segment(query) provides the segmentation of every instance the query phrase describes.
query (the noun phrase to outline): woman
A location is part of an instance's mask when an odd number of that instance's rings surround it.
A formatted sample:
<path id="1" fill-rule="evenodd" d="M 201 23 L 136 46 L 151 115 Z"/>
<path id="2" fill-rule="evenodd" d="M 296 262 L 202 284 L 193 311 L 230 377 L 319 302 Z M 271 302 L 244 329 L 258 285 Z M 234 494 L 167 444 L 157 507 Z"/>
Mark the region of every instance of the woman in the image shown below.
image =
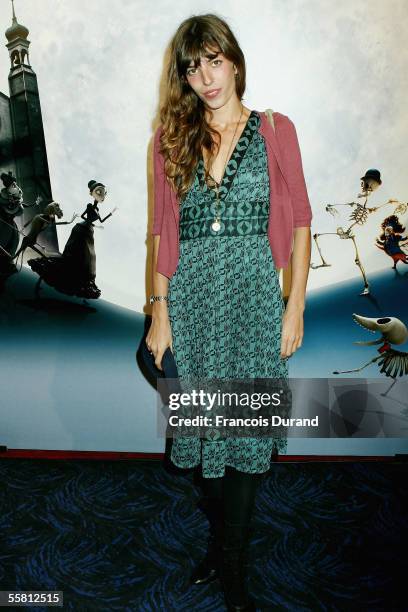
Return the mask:
<path id="1" fill-rule="evenodd" d="M 101 293 L 95 282 L 96 274 L 96 259 L 94 243 L 94 222 L 98 220 L 102 224 L 115 212 L 116 207 L 102 219 L 98 205 L 104 201 L 107 193 L 105 185 L 92 179 L 88 184 L 89 191 L 94 200 L 93 203 L 88 203 L 86 208 L 81 217 L 84 221 L 76 223 L 72 230 L 61 256 L 45 257 L 28 260 L 28 264 L 46 283 L 63 293 L 89 299 L 98 299 Z"/>
<path id="2" fill-rule="evenodd" d="M 265 114 L 247 108 L 241 102 L 245 89 L 245 62 L 243 54 L 229 26 L 215 14 L 190 17 L 180 25 L 171 43 L 167 96 L 161 109 L 161 125 L 155 133 L 154 144 L 155 184 L 152 319 L 146 342 L 159 368 L 164 351 L 170 345 L 181 381 L 196 377 L 225 379 L 242 378 L 284 378 L 288 376 L 287 360 L 302 344 L 306 284 L 310 260 L 310 224 L 312 216 L 303 174 L 301 158 L 295 128 L 289 118 L 279 113 L 274 114 L 276 135 Z M 188 468 L 201 464 L 211 530 L 206 557 L 190 576 L 192 584 L 201 584 L 220 576 L 227 607 L 231 610 L 255 610 L 246 588 L 245 565 L 249 527 L 259 480 L 269 469 L 273 445 L 284 452 L 287 440 L 280 438 L 231 438 L 215 440 L 197 437 L 177 437 L 172 444 L 171 459 L 179 467 Z M 277 269 L 288 265 L 291 255 L 292 279 L 290 295 L 285 309 L 280 288 Z"/>

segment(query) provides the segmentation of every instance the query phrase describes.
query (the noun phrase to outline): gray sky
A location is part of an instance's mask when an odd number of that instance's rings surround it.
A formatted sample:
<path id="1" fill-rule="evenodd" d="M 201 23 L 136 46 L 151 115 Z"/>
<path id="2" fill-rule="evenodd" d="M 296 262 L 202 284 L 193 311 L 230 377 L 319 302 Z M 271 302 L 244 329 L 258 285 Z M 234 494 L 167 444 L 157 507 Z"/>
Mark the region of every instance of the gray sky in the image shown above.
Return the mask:
<path id="1" fill-rule="evenodd" d="M 92 178 L 106 183 L 109 193 L 103 209 L 120 208 L 101 230 L 95 230 L 98 282 L 104 298 L 141 312 L 145 301 L 145 272 L 147 208 L 147 151 L 156 110 L 164 50 L 180 22 L 192 14 L 215 12 L 228 20 L 242 47 L 247 61 L 247 88 L 244 104 L 259 111 L 270 107 L 289 116 L 295 122 L 301 147 L 307 184 L 314 215 L 312 232 L 334 231 L 338 225 L 346 225 L 347 215 L 343 213 L 335 221 L 323 210 L 326 203 L 355 201 L 360 185 L 359 179 L 370 166 L 382 172 L 383 185 L 372 195 L 371 207 L 393 198 L 408 201 L 408 186 L 406 182 L 408 124 L 405 113 L 408 94 L 407 72 L 408 6 L 406 0 L 344 0 L 340 2 L 291 0 L 217 1 L 216 8 L 208 2 L 178 0 L 177 2 L 124 0 L 14 0 L 18 21 L 30 29 L 30 59 L 38 78 L 54 199 L 61 203 L 66 219 L 74 212 L 81 213 L 88 199 L 87 182 Z M 358 275 L 351 243 L 328 237 L 320 242 L 325 256 L 333 267 L 309 272 L 309 289 Z M 388 267 L 393 263 L 373 245 L 382 219 L 392 213 L 392 206 L 386 206 L 356 231 L 366 272 Z M 7 77 L 9 68 L 7 48 L 0 49 L 0 90 L 8 93 Z M 0 26 L 4 32 L 11 22 L 11 0 L 1 0 Z M 59 232 L 61 247 L 65 244 L 71 225 Z M 311 260 L 319 261 L 315 250 Z"/>

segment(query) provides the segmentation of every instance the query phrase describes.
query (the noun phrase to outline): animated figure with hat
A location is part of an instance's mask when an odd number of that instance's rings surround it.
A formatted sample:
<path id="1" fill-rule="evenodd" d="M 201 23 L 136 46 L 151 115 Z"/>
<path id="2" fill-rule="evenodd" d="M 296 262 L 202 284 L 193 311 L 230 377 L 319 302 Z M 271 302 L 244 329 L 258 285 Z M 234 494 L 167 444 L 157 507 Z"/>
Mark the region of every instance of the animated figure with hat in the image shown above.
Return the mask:
<path id="1" fill-rule="evenodd" d="M 88 184 L 89 191 L 94 199 L 93 203 L 88 203 L 86 209 L 81 216 L 83 221 L 76 223 L 72 230 L 69 238 L 61 255 L 49 257 L 42 257 L 28 260 L 28 264 L 40 277 L 36 287 L 37 292 L 42 280 L 59 291 L 66 294 L 84 298 L 97 299 L 102 293 L 95 283 L 96 273 L 96 260 L 94 242 L 94 226 L 94 221 L 104 223 L 118 208 L 114 208 L 106 217 L 101 218 L 98 205 L 104 201 L 107 193 L 105 185 L 92 179 Z"/>
<path id="2" fill-rule="evenodd" d="M 376 246 L 380 249 L 384 251 L 387 255 L 393 259 L 393 269 L 396 269 L 397 262 L 400 261 L 405 264 L 408 264 L 408 254 L 401 250 L 400 242 L 403 247 L 408 242 L 401 242 L 408 240 L 408 236 L 401 236 L 405 230 L 405 228 L 400 222 L 396 215 L 391 215 L 385 219 L 381 224 L 383 231 L 379 238 L 376 239 Z"/>
<path id="3" fill-rule="evenodd" d="M 397 200 L 391 199 L 379 206 L 370 208 L 367 205 L 368 198 L 382 183 L 379 170 L 370 168 L 361 179 L 361 188 L 362 192 L 357 197 L 364 199 L 363 205 L 357 202 L 353 202 L 341 204 L 328 204 L 325 210 L 333 215 L 338 213 L 336 206 L 351 206 L 353 210 L 349 217 L 351 224 L 346 228 L 338 227 L 335 232 L 315 233 L 313 237 L 321 259 L 321 264 L 310 264 L 311 269 L 330 266 L 324 259 L 318 242 L 318 237 L 326 235 L 335 235 L 341 239 L 346 240 L 352 240 L 355 254 L 355 263 L 359 268 L 363 278 L 364 284 L 364 288 L 360 295 L 367 295 L 370 293 L 368 280 L 359 255 L 356 239 L 353 229 L 356 225 L 364 225 L 368 218 L 369 214 L 375 212 L 387 204 L 392 204 L 396 205 L 395 213 L 404 213 L 407 208 L 407 204 L 402 203 Z"/>

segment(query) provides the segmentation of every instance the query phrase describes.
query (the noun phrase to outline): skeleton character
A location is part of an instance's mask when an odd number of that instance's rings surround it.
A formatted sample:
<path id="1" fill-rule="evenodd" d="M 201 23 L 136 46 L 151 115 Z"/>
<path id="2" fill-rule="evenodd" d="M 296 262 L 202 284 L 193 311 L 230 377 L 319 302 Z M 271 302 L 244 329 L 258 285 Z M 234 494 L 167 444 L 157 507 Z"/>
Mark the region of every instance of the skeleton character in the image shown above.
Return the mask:
<path id="1" fill-rule="evenodd" d="M 408 240 L 408 236 L 401 236 L 405 230 L 405 227 L 401 225 L 397 216 L 395 215 L 391 215 L 385 219 L 381 224 L 383 231 L 379 238 L 376 239 L 376 246 L 393 259 L 394 264 L 392 269 L 396 269 L 397 262 L 400 261 L 405 264 L 408 264 L 408 255 L 401 249 L 400 245 L 408 244 L 401 241 Z"/>
<path id="2" fill-rule="evenodd" d="M 377 211 L 383 206 L 387 204 L 398 204 L 399 211 L 406 210 L 407 206 L 395 200 L 391 200 L 379 206 L 371 208 L 367 206 L 368 197 L 382 184 L 379 171 L 375 169 L 369 169 L 361 179 L 361 185 L 362 193 L 357 196 L 364 199 L 364 203 L 353 202 L 326 206 L 326 211 L 334 215 L 338 213 L 336 207 L 341 205 L 353 207 L 353 209 L 349 217 L 351 224 L 346 228 L 338 227 L 336 232 L 315 233 L 313 237 L 321 259 L 321 264 L 311 264 L 310 267 L 315 269 L 332 265 L 325 261 L 318 243 L 318 237 L 326 235 L 334 235 L 344 240 L 352 240 L 355 254 L 355 262 L 363 276 L 364 288 L 360 295 L 366 295 L 370 293 L 368 280 L 362 263 L 360 257 L 353 228 L 358 225 L 364 225 L 368 218 L 369 214 Z"/>

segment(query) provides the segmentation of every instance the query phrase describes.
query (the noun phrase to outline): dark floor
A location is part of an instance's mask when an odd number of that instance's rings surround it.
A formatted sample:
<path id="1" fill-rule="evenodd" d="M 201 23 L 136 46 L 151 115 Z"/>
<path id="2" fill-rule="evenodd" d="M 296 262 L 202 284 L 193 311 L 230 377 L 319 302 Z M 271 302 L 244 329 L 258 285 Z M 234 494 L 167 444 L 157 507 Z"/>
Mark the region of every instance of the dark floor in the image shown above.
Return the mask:
<path id="1" fill-rule="evenodd" d="M 205 516 L 196 506 L 201 494 L 195 472 L 171 472 L 161 462 L 3 459 L 0 464 L 0 590 L 63 590 L 64 610 L 87 611 L 221 611 L 225 609 L 218 583 L 188 588 L 188 575 L 195 562 L 203 556 L 208 525 Z M 273 463 L 258 492 L 251 536 L 249 587 L 261 610 L 319 611 L 408 610 L 406 597 L 399 589 L 405 576 L 408 534 L 407 503 L 408 464 L 385 462 L 282 463 Z M 23 609 L 47 610 L 43 606 Z"/>

